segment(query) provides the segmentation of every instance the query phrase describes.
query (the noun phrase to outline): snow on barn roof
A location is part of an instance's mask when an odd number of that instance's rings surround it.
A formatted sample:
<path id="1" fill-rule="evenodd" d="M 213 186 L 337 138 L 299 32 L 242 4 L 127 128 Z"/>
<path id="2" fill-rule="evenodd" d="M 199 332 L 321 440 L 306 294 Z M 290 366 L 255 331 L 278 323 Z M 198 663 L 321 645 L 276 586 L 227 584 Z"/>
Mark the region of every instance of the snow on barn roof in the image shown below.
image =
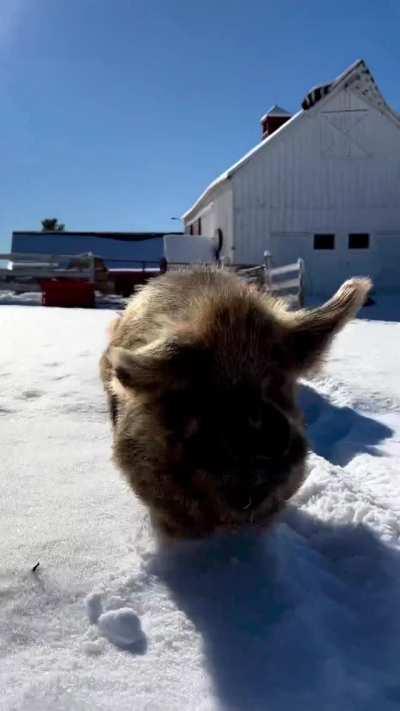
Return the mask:
<path id="1" fill-rule="evenodd" d="M 364 60 L 360 59 L 351 65 L 331 83 L 312 88 L 308 93 L 302 103 L 302 109 L 296 113 L 280 127 L 260 142 L 227 170 L 218 176 L 206 189 L 188 211 L 182 215 L 182 219 L 189 218 L 213 192 L 225 183 L 246 163 L 257 153 L 273 141 L 277 140 L 307 113 L 313 110 L 315 106 L 325 99 L 343 88 L 351 87 L 360 93 L 367 102 L 396 122 L 400 128 L 400 117 L 386 102 L 369 69 Z M 271 114 L 275 109 L 284 112 L 276 115 L 290 115 L 287 111 L 276 105 L 262 117 L 261 121 Z"/>

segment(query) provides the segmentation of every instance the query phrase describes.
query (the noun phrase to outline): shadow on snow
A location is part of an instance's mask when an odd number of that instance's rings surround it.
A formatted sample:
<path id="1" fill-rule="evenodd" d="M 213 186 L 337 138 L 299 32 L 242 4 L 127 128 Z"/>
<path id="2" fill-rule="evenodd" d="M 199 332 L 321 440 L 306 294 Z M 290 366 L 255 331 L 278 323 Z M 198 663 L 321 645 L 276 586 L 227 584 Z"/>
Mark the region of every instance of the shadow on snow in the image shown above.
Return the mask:
<path id="1" fill-rule="evenodd" d="M 379 456 L 378 444 L 392 435 L 392 429 L 368 416 L 361 414 L 349 407 L 340 407 L 333 404 L 310 386 L 302 385 L 299 392 L 299 404 L 304 413 L 307 426 L 308 439 L 313 450 L 319 455 L 336 465 L 344 466 L 350 462 L 355 455 L 362 453 Z"/>
<path id="2" fill-rule="evenodd" d="M 335 710 L 339 708 L 358 711 L 395 710 L 400 702 L 400 685 L 397 681 L 400 646 L 400 619 L 398 612 L 400 569 L 400 555 L 379 541 L 367 527 L 329 525 L 298 511 L 288 510 L 281 524 L 268 535 L 245 534 L 195 543 L 184 543 L 156 555 L 149 568 L 168 588 L 176 604 L 191 620 L 203 638 L 205 660 L 223 709 L 239 711 Z"/>

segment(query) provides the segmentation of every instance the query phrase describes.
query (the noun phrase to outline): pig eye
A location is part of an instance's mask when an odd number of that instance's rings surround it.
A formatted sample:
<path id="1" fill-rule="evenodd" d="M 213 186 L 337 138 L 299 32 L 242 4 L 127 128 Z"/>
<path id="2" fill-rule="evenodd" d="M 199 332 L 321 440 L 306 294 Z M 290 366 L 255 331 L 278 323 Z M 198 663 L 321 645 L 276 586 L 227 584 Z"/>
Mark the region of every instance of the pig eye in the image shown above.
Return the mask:
<path id="1" fill-rule="evenodd" d="M 261 431 L 263 427 L 263 414 L 261 408 L 260 409 L 251 413 L 248 418 L 248 425 L 253 429 L 257 431 Z"/>
<path id="2" fill-rule="evenodd" d="M 282 456 L 287 452 L 290 445 L 291 437 L 291 431 L 290 422 L 283 412 L 271 404 L 266 410 L 264 424 L 264 448 L 267 455 L 272 457 L 277 456 Z"/>
<path id="3" fill-rule="evenodd" d="M 188 442 L 194 439 L 198 433 L 200 428 L 200 418 L 201 414 L 198 401 L 194 393 L 186 391 L 173 391 L 163 395 L 161 404 L 163 420 L 167 428 L 175 437 Z"/>
<path id="4" fill-rule="evenodd" d="M 188 418 L 187 418 L 184 424 L 183 431 L 183 436 L 185 440 L 190 439 L 198 433 L 199 429 L 199 419 L 193 416 Z"/>
<path id="5" fill-rule="evenodd" d="M 268 376 L 263 379 L 261 387 L 261 393 L 263 401 L 266 402 L 270 401 L 271 397 L 271 393 L 284 389 L 287 383 L 287 378 L 284 373 L 279 370 L 273 370 Z"/>

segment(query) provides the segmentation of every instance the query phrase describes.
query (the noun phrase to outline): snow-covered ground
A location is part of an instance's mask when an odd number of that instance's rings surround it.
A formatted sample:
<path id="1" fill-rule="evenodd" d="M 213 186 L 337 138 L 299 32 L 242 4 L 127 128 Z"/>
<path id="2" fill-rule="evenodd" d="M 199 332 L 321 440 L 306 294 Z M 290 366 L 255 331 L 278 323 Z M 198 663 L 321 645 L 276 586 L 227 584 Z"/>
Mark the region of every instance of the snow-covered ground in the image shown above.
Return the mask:
<path id="1" fill-rule="evenodd" d="M 144 509 L 134 498 L 110 462 L 111 434 L 96 365 L 114 312 L 52 309 L 26 305 L 0 305 L 0 414 L 2 470 L 0 484 L 0 706 L 1 710 L 222 711 L 393 711 L 400 708 L 400 323 L 400 301 L 391 303 L 390 322 L 381 322 L 378 307 L 363 310 L 363 319 L 350 324 L 337 340 L 323 376 L 304 385 L 301 396 L 310 426 L 311 453 L 308 480 L 271 534 L 254 537 L 249 534 L 157 549 Z"/>

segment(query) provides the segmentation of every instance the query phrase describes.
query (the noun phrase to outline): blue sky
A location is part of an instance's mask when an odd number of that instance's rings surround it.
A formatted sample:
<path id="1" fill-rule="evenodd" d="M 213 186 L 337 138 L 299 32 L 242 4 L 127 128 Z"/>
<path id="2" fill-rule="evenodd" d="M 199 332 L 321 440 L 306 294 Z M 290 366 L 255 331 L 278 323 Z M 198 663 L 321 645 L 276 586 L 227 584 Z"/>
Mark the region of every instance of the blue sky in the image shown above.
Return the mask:
<path id="1" fill-rule="evenodd" d="M 396 0 L 339 0 L 329 4 L 320 0 L 202 0 L 0 0 L 0 247 L 8 248 L 11 229 L 38 229 L 43 216 L 58 216 L 70 229 L 97 230 L 142 230 L 175 229 L 180 225 L 168 218 L 181 214 L 189 207 L 206 185 L 259 140 L 259 117 L 275 102 L 294 112 L 311 85 L 329 81 L 360 56 L 366 60 L 389 103 L 400 111 L 400 3 Z"/>

